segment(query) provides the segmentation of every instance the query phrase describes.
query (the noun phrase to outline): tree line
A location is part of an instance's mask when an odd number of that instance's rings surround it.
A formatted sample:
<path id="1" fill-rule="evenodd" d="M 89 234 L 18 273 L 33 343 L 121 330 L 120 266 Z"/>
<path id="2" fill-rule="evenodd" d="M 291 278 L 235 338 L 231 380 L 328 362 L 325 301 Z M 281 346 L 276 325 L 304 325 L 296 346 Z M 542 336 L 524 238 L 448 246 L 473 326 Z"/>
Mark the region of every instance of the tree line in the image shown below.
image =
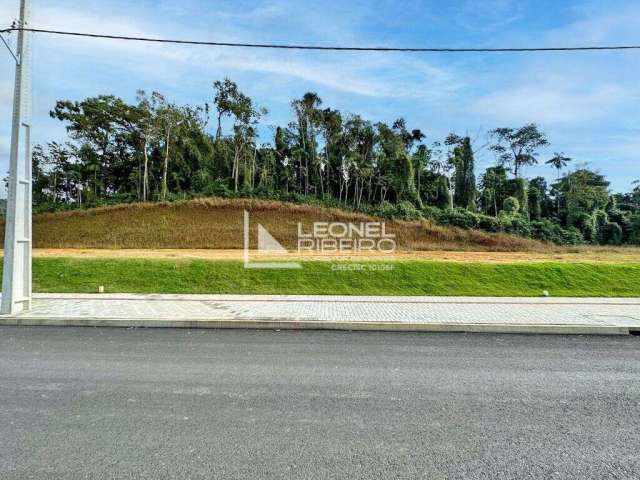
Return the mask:
<path id="1" fill-rule="evenodd" d="M 474 143 L 469 136 L 452 133 L 441 142 L 427 142 L 423 130 L 410 128 L 402 117 L 391 124 L 366 120 L 359 115 L 324 107 L 321 98 L 311 91 L 291 102 L 291 123 L 270 128 L 272 141 L 260 144 L 258 130 L 267 112 L 240 90 L 235 82 L 226 79 L 213 83 L 212 102 L 202 105 L 178 105 L 167 100 L 161 93 L 139 91 L 134 104 L 112 95 L 102 95 L 77 101 L 58 100 L 49 115 L 65 123 L 69 140 L 33 147 L 33 191 L 36 210 L 51 210 L 136 201 L 161 201 L 198 196 L 255 196 L 303 202 L 313 201 L 390 217 L 411 219 L 428 218 L 439 223 L 498 232 L 503 231 L 562 244 L 595 243 L 605 244 L 640 243 L 640 186 L 627 193 L 612 194 L 605 176 L 587 168 L 566 169 L 572 159 L 559 152 L 548 159 L 540 159 L 539 150 L 550 142 L 535 123 L 516 128 L 507 127 L 490 130 L 487 148 L 495 154 L 496 163 L 480 174 L 476 173 Z M 544 177 L 524 178 L 522 168 L 542 161 L 557 172 L 550 185 Z"/>

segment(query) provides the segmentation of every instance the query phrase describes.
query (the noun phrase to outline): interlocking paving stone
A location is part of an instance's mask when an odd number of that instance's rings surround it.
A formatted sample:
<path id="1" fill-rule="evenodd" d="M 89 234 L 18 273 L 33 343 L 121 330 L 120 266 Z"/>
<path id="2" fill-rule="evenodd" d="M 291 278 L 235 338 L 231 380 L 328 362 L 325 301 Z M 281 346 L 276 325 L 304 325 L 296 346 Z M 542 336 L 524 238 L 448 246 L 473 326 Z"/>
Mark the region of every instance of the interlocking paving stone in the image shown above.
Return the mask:
<path id="1" fill-rule="evenodd" d="M 370 322 L 393 323 L 521 325 L 575 325 L 640 327 L 640 299 L 514 298 L 433 297 L 385 297 L 226 295 L 46 294 L 35 295 L 32 310 L 7 318 L 98 319 L 177 321 L 220 320 L 238 321 L 261 320 L 320 322 Z"/>

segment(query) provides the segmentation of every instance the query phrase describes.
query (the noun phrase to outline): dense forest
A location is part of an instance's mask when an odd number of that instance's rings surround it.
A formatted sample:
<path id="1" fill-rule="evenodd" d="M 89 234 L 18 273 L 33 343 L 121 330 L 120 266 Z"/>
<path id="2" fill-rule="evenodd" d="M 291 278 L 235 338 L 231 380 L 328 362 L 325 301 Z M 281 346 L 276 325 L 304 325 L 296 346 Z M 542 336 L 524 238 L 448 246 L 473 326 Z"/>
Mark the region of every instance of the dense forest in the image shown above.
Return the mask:
<path id="1" fill-rule="evenodd" d="M 391 124 L 369 122 L 360 116 L 324 107 L 318 95 L 310 92 L 291 102 L 292 120 L 288 125 L 269 128 L 260 124 L 266 113 L 230 79 L 214 82 L 211 103 L 200 106 L 172 104 L 161 93 L 139 91 L 134 105 L 107 94 L 78 101 L 58 101 L 49 115 L 67 125 L 68 142 L 34 146 L 33 159 L 34 204 L 37 212 L 137 201 L 164 201 L 201 196 L 249 196 L 325 204 L 393 218 L 413 219 L 426 218 L 441 224 L 498 232 L 502 231 L 561 244 L 640 244 L 640 186 L 630 192 L 612 194 L 605 176 L 585 168 L 567 169 L 572 159 L 560 152 L 548 159 L 540 159 L 539 150 L 550 143 L 535 123 L 516 128 L 497 128 L 489 132 L 486 148 L 495 154 L 496 164 L 479 173 L 474 166 L 474 142 L 468 137 L 452 133 L 441 142 L 427 143 L 424 131 L 408 127 L 402 117 Z M 523 178 L 522 168 L 540 162 L 546 163 L 553 170 L 555 180 L 549 184 L 543 177 Z M 269 131 L 273 141 L 259 144 L 259 132 Z"/>

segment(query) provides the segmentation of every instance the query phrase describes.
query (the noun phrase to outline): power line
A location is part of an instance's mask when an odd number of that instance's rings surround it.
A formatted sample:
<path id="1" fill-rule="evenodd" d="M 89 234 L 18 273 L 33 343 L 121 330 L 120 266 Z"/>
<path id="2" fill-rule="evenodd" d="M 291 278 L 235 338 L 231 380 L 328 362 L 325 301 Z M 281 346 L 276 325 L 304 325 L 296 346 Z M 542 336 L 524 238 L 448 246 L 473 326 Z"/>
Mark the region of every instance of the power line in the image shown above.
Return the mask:
<path id="1" fill-rule="evenodd" d="M 299 50 L 339 51 L 354 52 L 411 52 L 434 53 L 489 53 L 546 52 L 597 51 L 640 50 L 640 45 L 588 46 L 562 47 L 533 47 L 511 48 L 451 48 L 447 47 L 441 48 L 407 47 L 367 47 L 345 46 L 329 46 L 285 44 L 240 43 L 171 39 L 126 36 L 53 30 L 29 28 L 9 28 L 1 31 L 0 33 L 19 31 L 57 35 L 145 42 L 228 47 Z"/>

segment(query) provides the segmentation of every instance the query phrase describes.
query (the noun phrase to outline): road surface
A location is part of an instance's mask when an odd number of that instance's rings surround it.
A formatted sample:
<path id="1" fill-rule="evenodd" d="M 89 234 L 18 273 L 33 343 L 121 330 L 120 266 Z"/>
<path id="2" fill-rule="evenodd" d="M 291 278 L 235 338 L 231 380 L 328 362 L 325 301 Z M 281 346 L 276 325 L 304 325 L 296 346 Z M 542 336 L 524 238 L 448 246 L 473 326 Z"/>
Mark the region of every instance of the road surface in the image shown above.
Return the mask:
<path id="1" fill-rule="evenodd" d="M 73 479 L 350 478 L 510 479 L 545 478 L 640 478 L 640 338 L 495 335 L 183 330 L 146 330 L 27 327 L 0 327 L 0 479 Z"/>

